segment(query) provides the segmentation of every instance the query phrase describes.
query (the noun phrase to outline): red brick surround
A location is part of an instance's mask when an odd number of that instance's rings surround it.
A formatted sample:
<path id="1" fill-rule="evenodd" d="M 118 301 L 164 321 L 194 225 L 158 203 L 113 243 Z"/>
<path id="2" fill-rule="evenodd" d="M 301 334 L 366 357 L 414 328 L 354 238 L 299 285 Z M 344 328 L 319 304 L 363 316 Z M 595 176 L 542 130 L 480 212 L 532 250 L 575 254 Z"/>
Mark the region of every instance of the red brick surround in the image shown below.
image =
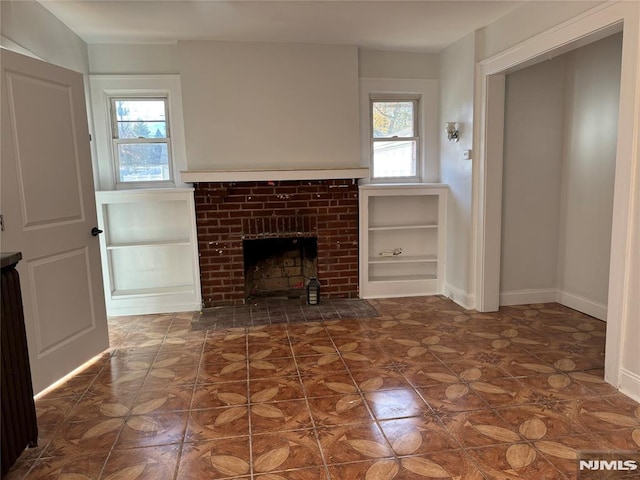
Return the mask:
<path id="1" fill-rule="evenodd" d="M 356 180 L 331 180 L 217 183 L 196 183 L 195 196 L 203 303 L 205 307 L 242 301 L 246 299 L 242 239 L 301 236 L 316 236 L 318 240 L 318 277 L 322 285 L 321 292 L 323 297 L 356 297 L 358 281 L 358 188 Z"/>

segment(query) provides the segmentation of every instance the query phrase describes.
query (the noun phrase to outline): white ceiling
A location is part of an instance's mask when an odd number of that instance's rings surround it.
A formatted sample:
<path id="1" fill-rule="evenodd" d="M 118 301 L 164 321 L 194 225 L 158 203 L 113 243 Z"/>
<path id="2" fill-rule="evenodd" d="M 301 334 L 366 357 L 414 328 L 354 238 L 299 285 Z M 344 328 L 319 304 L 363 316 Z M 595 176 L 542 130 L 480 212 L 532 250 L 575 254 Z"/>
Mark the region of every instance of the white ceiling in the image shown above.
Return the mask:
<path id="1" fill-rule="evenodd" d="M 430 52 L 436 52 L 473 31 L 494 21 L 522 3 L 513 1 L 432 1 L 428 0 L 416 1 L 302 1 L 244 1 L 240 0 L 208 1 L 176 0 L 172 1 L 134 0 L 121 1 L 109 0 L 40 0 L 43 5 L 88 43 L 158 43 L 182 40 L 204 40 L 344 44 L 377 49 Z"/>

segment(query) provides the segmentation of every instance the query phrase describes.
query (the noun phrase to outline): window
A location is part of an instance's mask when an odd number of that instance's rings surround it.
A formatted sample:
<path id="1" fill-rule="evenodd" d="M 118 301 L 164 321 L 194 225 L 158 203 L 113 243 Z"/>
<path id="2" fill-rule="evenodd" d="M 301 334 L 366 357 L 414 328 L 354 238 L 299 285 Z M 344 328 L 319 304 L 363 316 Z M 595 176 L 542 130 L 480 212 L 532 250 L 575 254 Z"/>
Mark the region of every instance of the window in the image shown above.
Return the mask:
<path id="1" fill-rule="evenodd" d="M 371 97 L 370 101 L 371 109 L 371 165 L 373 178 L 382 178 L 411 180 L 418 179 L 419 175 L 418 159 L 420 158 L 419 118 L 418 97 L 403 97 Z"/>
<path id="2" fill-rule="evenodd" d="M 117 184 L 140 182 L 153 183 L 172 182 L 172 169 L 168 101 L 167 97 L 111 97 L 110 102 L 113 151 Z"/>

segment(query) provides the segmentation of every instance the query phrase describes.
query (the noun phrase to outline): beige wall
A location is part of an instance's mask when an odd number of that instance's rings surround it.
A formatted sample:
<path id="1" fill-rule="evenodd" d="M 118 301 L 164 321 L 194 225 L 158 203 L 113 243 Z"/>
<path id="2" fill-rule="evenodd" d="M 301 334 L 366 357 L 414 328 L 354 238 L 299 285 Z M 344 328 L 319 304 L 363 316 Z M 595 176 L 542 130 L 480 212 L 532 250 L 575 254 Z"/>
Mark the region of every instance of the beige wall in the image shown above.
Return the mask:
<path id="1" fill-rule="evenodd" d="M 558 248 L 561 178 L 564 138 L 565 58 L 560 57 L 514 73 L 507 76 L 506 81 L 503 181 L 501 262 L 500 293 L 545 289 L 555 290 L 557 284 Z"/>
<path id="2" fill-rule="evenodd" d="M 357 167 L 360 161 L 357 56 L 356 47 L 340 46 L 206 42 L 180 42 L 178 46 L 179 66 L 182 82 L 184 115 L 187 149 L 188 169 L 292 168 Z"/>
<path id="3" fill-rule="evenodd" d="M 468 295 L 471 290 L 472 226 L 472 169 L 473 161 L 463 159 L 464 150 L 473 148 L 473 124 L 475 37 L 472 33 L 445 49 L 440 56 L 440 162 L 441 182 L 449 184 L 449 193 L 447 201 L 447 232 L 446 293 L 463 304 L 469 304 L 473 301 Z M 456 143 L 447 141 L 444 135 L 444 124 L 447 120 L 460 123 L 460 141 Z"/>
<path id="4" fill-rule="evenodd" d="M 172 74 L 179 73 L 177 65 L 177 43 L 172 44 L 88 44 L 90 68 L 91 74 Z"/>
<path id="5" fill-rule="evenodd" d="M 359 76 L 362 78 L 389 78 L 412 79 L 439 79 L 439 54 L 372 50 L 368 49 L 359 49 L 358 55 L 359 69 Z"/>

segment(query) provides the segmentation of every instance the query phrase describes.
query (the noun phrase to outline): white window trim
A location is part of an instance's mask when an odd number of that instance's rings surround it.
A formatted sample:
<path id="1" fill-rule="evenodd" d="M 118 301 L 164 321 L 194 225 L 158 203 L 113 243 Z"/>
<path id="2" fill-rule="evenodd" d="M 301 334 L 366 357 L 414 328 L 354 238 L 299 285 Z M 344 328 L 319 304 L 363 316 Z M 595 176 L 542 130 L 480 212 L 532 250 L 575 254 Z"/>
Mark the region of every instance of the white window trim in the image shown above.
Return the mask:
<path id="1" fill-rule="evenodd" d="M 101 190 L 148 188 L 187 187 L 180 180 L 180 170 L 186 170 L 186 151 L 180 79 L 179 75 L 91 75 L 90 80 L 98 170 Z M 171 162 L 171 181 L 145 182 L 119 182 L 116 169 L 117 162 L 114 157 L 110 109 L 112 97 L 154 97 L 168 97 L 170 136 L 169 146 Z"/>
<path id="2" fill-rule="evenodd" d="M 380 178 L 370 178 L 371 183 L 437 183 L 439 179 L 439 164 L 438 157 L 439 153 L 438 118 L 438 81 L 429 79 L 360 78 L 361 164 L 370 166 L 372 172 L 371 111 L 371 98 L 379 98 L 388 96 L 414 98 L 419 97 L 418 126 L 420 143 L 418 147 L 417 169 L 418 177 Z"/>

